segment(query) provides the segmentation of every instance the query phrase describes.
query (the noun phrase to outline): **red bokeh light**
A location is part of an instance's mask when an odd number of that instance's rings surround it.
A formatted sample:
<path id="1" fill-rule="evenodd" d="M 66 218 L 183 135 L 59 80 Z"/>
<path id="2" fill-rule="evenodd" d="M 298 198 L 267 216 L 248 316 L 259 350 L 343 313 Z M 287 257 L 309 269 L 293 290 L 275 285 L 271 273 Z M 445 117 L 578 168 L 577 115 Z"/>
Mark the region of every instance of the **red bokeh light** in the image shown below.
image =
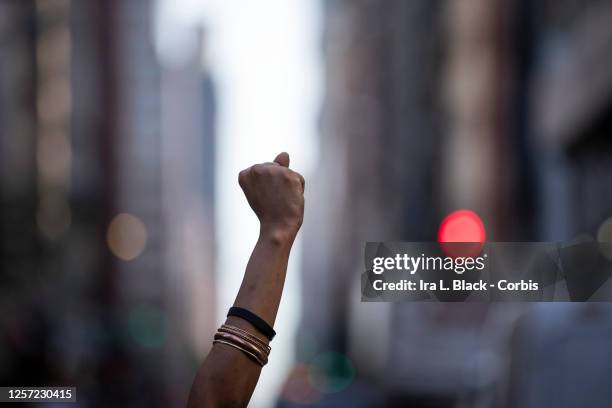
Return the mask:
<path id="1" fill-rule="evenodd" d="M 440 226 L 438 233 L 438 240 L 441 245 L 443 252 L 448 256 L 454 257 L 467 256 L 475 256 L 479 254 L 483 248 L 486 237 L 484 225 L 481 219 L 477 214 L 470 210 L 462 209 L 451 213 L 445 217 Z M 469 243 L 467 244 L 451 244 L 453 243 Z"/>
<path id="2" fill-rule="evenodd" d="M 471 210 L 463 209 L 451 213 L 445 217 L 440 226 L 438 233 L 438 242 L 472 242 L 485 243 L 486 235 L 484 225 L 480 217 Z"/>

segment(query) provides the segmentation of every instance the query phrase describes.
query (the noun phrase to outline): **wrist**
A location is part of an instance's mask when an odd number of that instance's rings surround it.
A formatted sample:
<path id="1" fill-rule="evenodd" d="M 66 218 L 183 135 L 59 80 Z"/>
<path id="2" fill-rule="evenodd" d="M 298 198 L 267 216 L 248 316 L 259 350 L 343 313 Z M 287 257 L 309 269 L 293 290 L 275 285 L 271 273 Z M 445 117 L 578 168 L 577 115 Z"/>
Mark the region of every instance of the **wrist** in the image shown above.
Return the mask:
<path id="1" fill-rule="evenodd" d="M 290 245 L 292 244 L 299 229 L 299 225 L 288 223 L 272 223 L 262 222 L 260 225 L 260 237 L 277 245 Z"/>

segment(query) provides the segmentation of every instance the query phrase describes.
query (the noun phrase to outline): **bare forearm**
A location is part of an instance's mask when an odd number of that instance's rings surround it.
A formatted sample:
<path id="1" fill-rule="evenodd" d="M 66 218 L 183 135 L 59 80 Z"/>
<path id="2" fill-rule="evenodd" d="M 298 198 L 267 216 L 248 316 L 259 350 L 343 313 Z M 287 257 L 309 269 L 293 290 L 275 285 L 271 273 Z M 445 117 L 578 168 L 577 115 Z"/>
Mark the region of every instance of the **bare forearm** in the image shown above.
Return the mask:
<path id="1" fill-rule="evenodd" d="M 243 281 L 235 301 L 234 305 L 250 310 L 272 325 L 275 320 L 282 293 L 289 255 L 295 234 L 286 230 L 262 226 L 259 238 L 247 265 Z M 261 366 L 242 353 L 238 353 L 229 346 L 222 344 L 215 344 L 200 369 L 193 386 L 188 407 L 213 407 L 224 406 L 241 407 L 246 406 L 253 392 L 261 371 Z M 231 316 L 227 318 L 226 323 L 256 333 L 255 328 L 245 320 Z"/>
<path id="2" fill-rule="evenodd" d="M 262 224 L 258 241 L 248 262 L 244 278 L 237 296 L 234 305 L 248 309 L 256 314 L 272 325 L 275 321 L 283 289 L 287 267 L 289 255 L 296 231 L 277 227 L 268 227 Z"/>

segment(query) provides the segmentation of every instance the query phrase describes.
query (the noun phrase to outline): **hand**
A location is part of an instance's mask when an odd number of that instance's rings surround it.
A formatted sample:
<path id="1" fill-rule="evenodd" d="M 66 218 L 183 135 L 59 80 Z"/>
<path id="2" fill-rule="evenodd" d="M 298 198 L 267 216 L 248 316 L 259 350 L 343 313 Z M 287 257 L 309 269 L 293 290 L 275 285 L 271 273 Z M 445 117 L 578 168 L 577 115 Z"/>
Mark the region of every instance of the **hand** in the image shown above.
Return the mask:
<path id="1" fill-rule="evenodd" d="M 284 152 L 278 155 L 272 163 L 257 164 L 240 172 L 239 177 L 239 183 L 251 207 L 259 219 L 263 232 L 281 233 L 293 239 L 297 233 L 302 223 L 304 207 L 304 178 L 298 173 L 289 169 L 289 155 Z"/>

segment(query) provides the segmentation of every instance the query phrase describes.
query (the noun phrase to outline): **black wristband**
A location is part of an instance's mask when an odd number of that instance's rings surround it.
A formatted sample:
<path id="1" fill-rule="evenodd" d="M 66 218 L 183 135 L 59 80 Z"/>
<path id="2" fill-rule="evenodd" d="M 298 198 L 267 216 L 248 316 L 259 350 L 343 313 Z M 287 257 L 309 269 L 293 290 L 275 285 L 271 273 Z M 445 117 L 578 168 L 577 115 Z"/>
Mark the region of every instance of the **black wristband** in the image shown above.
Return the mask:
<path id="1" fill-rule="evenodd" d="M 253 325 L 257 329 L 267 338 L 271 341 L 274 337 L 276 333 L 272 327 L 265 321 L 255 314 L 246 309 L 238 307 L 231 307 L 228 312 L 227 316 L 234 316 L 239 317 L 247 321 Z"/>

